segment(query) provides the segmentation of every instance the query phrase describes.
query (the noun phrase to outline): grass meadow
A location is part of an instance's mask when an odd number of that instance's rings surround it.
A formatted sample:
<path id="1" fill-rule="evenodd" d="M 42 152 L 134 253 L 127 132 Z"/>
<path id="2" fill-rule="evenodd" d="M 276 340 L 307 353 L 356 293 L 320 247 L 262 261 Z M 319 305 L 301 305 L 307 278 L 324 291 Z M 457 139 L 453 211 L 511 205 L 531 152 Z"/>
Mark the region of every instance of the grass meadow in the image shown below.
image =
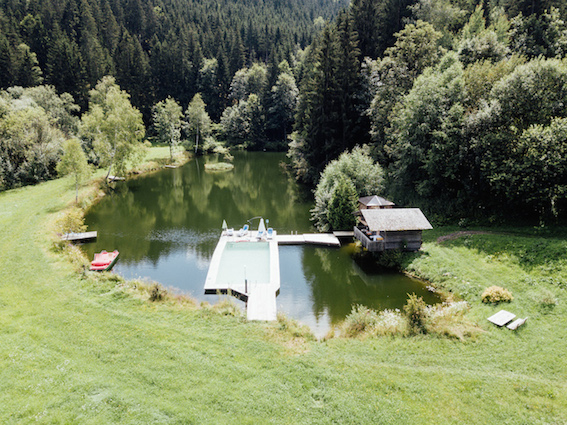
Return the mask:
<path id="1" fill-rule="evenodd" d="M 109 274 L 100 276 L 77 271 L 77 264 L 54 248 L 54 223 L 74 198 L 74 187 L 67 178 L 0 193 L 0 423 L 5 424 L 194 424 L 567 424 L 567 232 L 563 229 L 489 229 L 494 233 L 466 235 L 439 243 L 436 238 L 460 229 L 440 228 L 428 233 L 421 253 L 407 260 L 406 269 L 472 305 L 467 316 L 483 330 L 476 337 L 463 340 L 433 335 L 402 337 L 333 338 L 317 341 L 291 329 L 286 319 L 273 323 L 249 323 L 225 302 L 218 307 L 202 306 L 182 298 L 170 297 L 151 303 L 145 291 L 134 282 L 126 282 Z M 517 332 L 494 327 L 485 319 L 502 307 L 529 320 Z M 481 291 L 495 284 L 509 289 L 515 298 L 508 304 L 496 306 L 481 303 Z M 96 191 L 84 186 L 81 196 L 88 200 Z"/>

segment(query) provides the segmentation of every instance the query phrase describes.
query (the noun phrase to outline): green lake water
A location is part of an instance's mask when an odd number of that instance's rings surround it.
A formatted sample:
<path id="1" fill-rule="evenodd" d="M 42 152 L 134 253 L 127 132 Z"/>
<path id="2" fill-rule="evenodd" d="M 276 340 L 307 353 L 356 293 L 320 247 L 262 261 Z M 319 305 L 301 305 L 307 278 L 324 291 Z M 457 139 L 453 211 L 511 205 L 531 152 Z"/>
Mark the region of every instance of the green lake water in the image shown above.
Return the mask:
<path id="1" fill-rule="evenodd" d="M 159 282 L 202 301 L 216 302 L 218 295 L 205 295 L 203 288 L 210 260 L 219 238 L 223 220 L 236 229 L 241 228 L 252 217 L 263 216 L 279 234 L 314 232 L 309 217 L 312 200 L 302 192 L 280 164 L 287 160 L 283 153 L 243 152 L 235 154 L 233 172 L 211 173 L 204 170 L 204 163 L 217 160 L 207 157 L 193 160 L 181 168 L 164 170 L 119 183 L 116 192 L 104 198 L 87 213 L 86 220 L 89 230 L 98 230 L 97 242 L 83 245 L 91 259 L 95 252 L 118 249 L 121 255 L 113 270 L 127 278 L 145 278 Z M 438 302 L 440 298 L 428 291 L 423 283 L 398 273 L 382 273 L 371 263 L 352 260 L 352 243 L 340 248 L 331 248 L 308 246 L 281 246 L 279 250 L 281 287 L 277 300 L 278 310 L 310 326 L 316 335 L 322 336 L 335 324 L 343 320 L 355 304 L 362 304 L 374 309 L 401 308 L 404 304 L 408 293 L 416 293 L 430 303 Z M 258 219 L 252 221 L 251 229 L 257 229 Z"/>

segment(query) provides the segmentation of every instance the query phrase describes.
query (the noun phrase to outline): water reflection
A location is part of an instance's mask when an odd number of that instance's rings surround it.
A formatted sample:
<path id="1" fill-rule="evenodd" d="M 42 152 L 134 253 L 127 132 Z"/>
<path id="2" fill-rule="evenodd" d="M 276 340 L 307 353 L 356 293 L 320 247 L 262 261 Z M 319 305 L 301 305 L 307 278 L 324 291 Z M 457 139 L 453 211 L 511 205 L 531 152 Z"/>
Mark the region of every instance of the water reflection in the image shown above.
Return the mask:
<path id="1" fill-rule="evenodd" d="M 204 171 L 204 163 L 215 158 L 199 158 L 178 169 L 168 169 L 149 175 L 144 175 L 120 185 L 115 193 L 106 197 L 87 214 L 86 220 L 89 228 L 100 233 L 96 243 L 84 246 L 90 256 L 103 249 L 120 251 L 120 258 L 114 270 L 127 277 L 146 277 L 180 289 L 200 300 L 216 301 L 214 297 L 203 295 L 203 287 L 210 259 L 217 243 L 223 218 L 231 227 L 240 228 L 249 218 L 260 215 L 270 220 L 270 224 L 280 233 L 313 231 L 309 219 L 310 204 L 293 180 L 281 168 L 280 163 L 286 159 L 285 154 L 244 152 L 235 154 L 235 170 L 224 173 L 212 173 Z M 429 302 L 434 301 L 422 284 L 400 275 L 380 275 L 370 265 L 353 261 L 349 246 L 338 249 L 305 247 L 280 247 L 281 290 L 277 308 L 310 325 L 318 334 L 326 332 L 331 324 L 342 320 L 351 310 L 353 304 L 360 303 L 375 308 L 394 308 L 403 306 L 407 292 L 415 292 L 428 298 Z"/>

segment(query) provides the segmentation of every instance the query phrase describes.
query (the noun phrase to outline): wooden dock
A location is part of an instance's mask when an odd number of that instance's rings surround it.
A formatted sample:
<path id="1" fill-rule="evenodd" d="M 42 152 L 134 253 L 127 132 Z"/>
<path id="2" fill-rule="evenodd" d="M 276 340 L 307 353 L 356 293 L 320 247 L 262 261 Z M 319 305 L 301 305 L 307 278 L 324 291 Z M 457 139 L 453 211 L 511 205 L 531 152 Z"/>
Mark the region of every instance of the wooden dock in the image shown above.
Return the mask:
<path id="1" fill-rule="evenodd" d="M 310 234 L 288 235 L 282 235 L 278 234 L 274 237 L 279 245 L 297 245 L 308 244 L 328 246 L 340 246 L 340 242 L 336 236 L 332 234 L 328 233 L 314 233 Z"/>
<path id="2" fill-rule="evenodd" d="M 90 231 L 92 232 L 88 232 L 76 233 L 72 232 L 64 234 L 61 236 L 61 240 L 65 241 L 76 242 L 86 242 L 91 241 L 97 238 L 97 231 Z"/>
<path id="3" fill-rule="evenodd" d="M 354 231 L 332 231 L 333 235 L 339 238 L 345 237 L 344 238 L 350 237 L 354 237 Z"/>
<path id="4" fill-rule="evenodd" d="M 275 321 L 277 317 L 276 293 L 272 285 L 266 284 L 251 284 L 248 289 L 249 290 L 247 304 L 247 320 L 268 321 Z"/>

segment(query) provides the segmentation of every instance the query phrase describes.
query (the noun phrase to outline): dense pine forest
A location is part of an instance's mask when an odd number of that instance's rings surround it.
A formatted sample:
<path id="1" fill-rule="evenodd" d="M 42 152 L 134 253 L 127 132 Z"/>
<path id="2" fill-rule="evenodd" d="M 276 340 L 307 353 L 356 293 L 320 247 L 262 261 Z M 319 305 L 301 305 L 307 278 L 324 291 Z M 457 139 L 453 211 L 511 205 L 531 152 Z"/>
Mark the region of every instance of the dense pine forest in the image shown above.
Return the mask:
<path id="1" fill-rule="evenodd" d="M 317 28 L 333 18 L 345 2 L 330 0 L 315 1 L 245 0 L 236 1 L 154 0 L 1 0 L 0 5 L 0 88 L 6 88 L 15 85 L 30 86 L 42 83 L 52 85 L 60 92 L 68 92 L 83 109 L 87 106 L 88 92 L 104 75 L 114 75 L 119 85 L 131 94 L 134 105 L 147 113 L 154 103 L 171 95 L 185 106 L 198 91 L 208 92 L 207 104 L 216 106 L 208 112 L 216 119 L 228 103 L 228 87 L 236 71 L 257 61 L 277 64 L 285 59 L 290 61 L 298 48 L 305 48 L 312 40 Z M 216 59 L 213 81 L 202 74 L 206 59 Z"/>
<path id="2" fill-rule="evenodd" d="M 539 1 L 414 0 L 292 1 L 92 0 L 0 1 L 0 166 L 0 187 L 6 189 L 53 178 L 64 151 L 62 140 L 79 137 L 88 162 L 121 170 L 121 161 L 135 158 L 134 146 L 145 138 L 172 145 L 183 143 L 195 152 L 222 151 L 223 146 L 243 145 L 251 149 L 288 149 L 296 179 L 314 189 L 325 167 L 345 152 L 364 146 L 356 155 L 364 155 L 379 165 L 384 194 L 399 204 L 422 206 L 434 219 L 499 220 L 515 216 L 535 222 L 565 220 L 567 208 L 567 6 L 559 0 Z M 340 185 L 326 182 L 323 197 L 328 201 Z M 367 195 L 353 175 L 343 172 L 352 182 L 359 196 Z M 128 137 L 114 137 L 118 125 L 130 130 Z"/>

